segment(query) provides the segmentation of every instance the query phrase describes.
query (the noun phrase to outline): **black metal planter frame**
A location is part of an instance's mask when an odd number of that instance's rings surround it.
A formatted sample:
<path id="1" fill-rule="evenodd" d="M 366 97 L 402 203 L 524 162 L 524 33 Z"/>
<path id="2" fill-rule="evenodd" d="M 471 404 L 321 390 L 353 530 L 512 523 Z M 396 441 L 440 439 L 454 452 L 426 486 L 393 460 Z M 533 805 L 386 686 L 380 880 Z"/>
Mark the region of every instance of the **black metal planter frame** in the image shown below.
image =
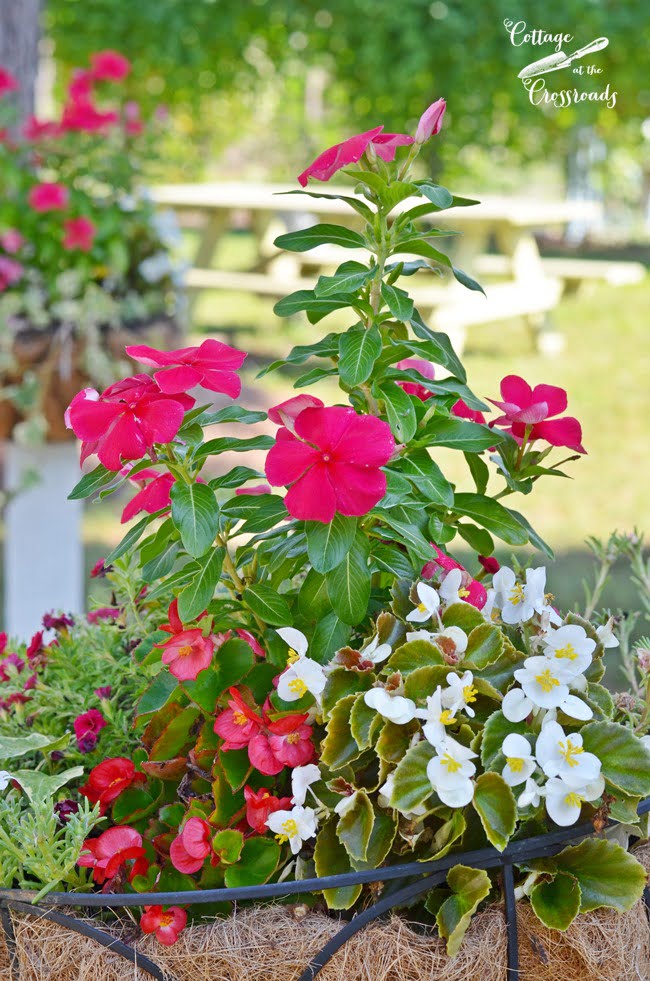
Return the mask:
<path id="1" fill-rule="evenodd" d="M 10 955 L 13 981 L 20 981 L 11 911 L 40 917 L 64 926 L 107 947 L 160 981 L 165 981 L 165 974 L 151 959 L 93 925 L 60 912 L 57 907 L 78 907 L 83 909 L 141 907 L 145 905 L 200 904 L 228 901 L 267 900 L 289 895 L 319 892 L 326 889 L 372 883 L 394 881 L 399 887 L 347 921 L 313 958 L 298 981 L 312 981 L 346 941 L 369 923 L 396 907 L 414 900 L 445 880 L 448 870 L 459 863 L 480 869 L 501 868 L 507 931 L 507 981 L 520 978 L 516 906 L 513 869 L 514 864 L 557 854 L 571 841 L 595 834 L 592 824 L 582 824 L 509 844 L 503 852 L 488 848 L 449 855 L 437 861 L 409 863 L 370 870 L 309 879 L 236 888 L 139 894 L 88 894 L 50 893 L 40 906 L 31 902 L 36 893 L 20 890 L 0 890 L 0 920 Z M 638 806 L 639 816 L 650 812 L 650 797 Z M 650 888 L 646 888 L 644 895 L 647 912 L 650 918 Z"/>

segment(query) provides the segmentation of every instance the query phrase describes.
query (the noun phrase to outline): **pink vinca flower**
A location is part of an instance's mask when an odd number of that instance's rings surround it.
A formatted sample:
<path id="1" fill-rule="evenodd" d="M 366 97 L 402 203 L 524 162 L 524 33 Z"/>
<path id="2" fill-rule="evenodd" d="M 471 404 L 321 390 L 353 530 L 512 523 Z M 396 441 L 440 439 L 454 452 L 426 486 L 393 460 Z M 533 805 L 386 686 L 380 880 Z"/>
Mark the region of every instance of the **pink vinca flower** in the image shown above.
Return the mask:
<path id="1" fill-rule="evenodd" d="M 6 69 L 0 66 L 0 98 L 9 92 L 19 90 L 19 84 L 16 78 Z"/>
<path id="2" fill-rule="evenodd" d="M 451 415 L 459 418 L 463 418 L 476 423 L 485 424 L 486 420 L 484 415 L 481 411 L 472 409 L 465 403 L 463 399 L 458 399 L 451 408 Z"/>
<path id="3" fill-rule="evenodd" d="M 102 112 L 96 108 L 91 101 L 73 99 L 64 106 L 61 118 L 60 128 L 61 132 L 73 132 L 77 131 L 86 132 L 101 132 L 116 124 L 119 120 L 118 114 L 113 111 Z"/>
<path id="4" fill-rule="evenodd" d="M 415 142 L 420 145 L 426 143 L 433 135 L 437 135 L 441 130 L 443 119 L 446 109 L 446 104 L 445 100 L 441 98 L 429 106 L 420 119 L 416 131 L 415 138 Z"/>
<path id="5" fill-rule="evenodd" d="M 137 514 L 143 511 L 152 514 L 160 510 L 169 508 L 171 504 L 170 497 L 171 488 L 175 482 L 175 477 L 169 473 L 160 474 L 151 468 L 139 472 L 129 479 L 141 485 L 141 489 L 125 507 L 122 513 L 121 524 L 129 521 Z"/>
<path id="6" fill-rule="evenodd" d="M 409 358 L 401 361 L 396 364 L 396 368 L 400 370 L 414 370 L 419 373 L 422 377 L 431 381 L 435 379 L 435 366 L 429 362 L 418 358 Z M 433 393 L 429 391 L 426 387 L 416 382 L 410 381 L 396 383 L 408 394 L 413 395 L 422 401 L 426 401 L 433 397 Z"/>
<path id="7" fill-rule="evenodd" d="M 64 248 L 68 250 L 76 250 L 88 252 L 92 249 L 96 228 L 93 222 L 86 217 L 82 216 L 81 217 L 69 219 L 64 222 L 65 235 L 63 241 Z"/>
<path id="8" fill-rule="evenodd" d="M 272 407 L 268 411 L 268 416 L 269 420 L 279 426 L 284 426 L 292 432 L 295 432 L 295 421 L 298 416 L 304 409 L 312 407 L 322 408 L 325 404 L 318 398 L 308 394 L 300 394 Z"/>
<path id="9" fill-rule="evenodd" d="M 330 522 L 337 512 L 349 516 L 363 516 L 382 499 L 386 491 L 386 475 L 379 469 L 388 462 L 396 447 L 389 425 L 375 416 L 359 415 L 350 407 L 337 406 L 304 409 L 295 420 L 295 434 L 283 427 L 278 431 L 275 446 L 269 451 L 266 461 L 266 475 L 271 485 L 290 487 L 284 502 L 290 514 L 297 519 Z"/>
<path id="10" fill-rule="evenodd" d="M 540 438 L 555 446 L 564 446 L 579 453 L 587 453 L 581 443 L 582 435 L 580 423 L 573 417 L 552 418 L 563 412 L 567 407 L 567 394 L 565 390 L 555 386 L 540 384 L 533 389 L 523 378 L 515 375 L 509 375 L 502 380 L 500 388 L 502 401 L 488 399 L 505 414 L 493 421 L 491 425 L 505 427 L 520 443 L 528 430 L 530 442 Z"/>
<path id="11" fill-rule="evenodd" d="M 0 293 L 21 279 L 24 271 L 22 264 L 5 256 L 0 256 Z"/>
<path id="12" fill-rule="evenodd" d="M 118 52 L 109 49 L 92 54 L 90 59 L 93 78 L 99 81 L 122 81 L 129 73 L 131 69 L 131 65 L 129 60 Z"/>
<path id="13" fill-rule="evenodd" d="M 309 167 L 298 176 L 299 183 L 305 188 L 310 177 L 322 181 L 327 181 L 339 170 L 351 164 L 358 162 L 371 145 L 375 153 L 384 161 L 390 162 L 394 159 L 397 147 L 413 144 L 413 138 L 403 134 L 384 134 L 382 125 L 371 130 L 354 136 L 343 142 L 328 149 L 318 156 Z"/>
<path id="14" fill-rule="evenodd" d="M 172 398 L 162 393 L 147 375 L 142 374 L 119 382 L 105 390 L 101 396 L 93 389 L 87 388 L 75 396 L 65 414 L 66 424 L 82 442 L 82 463 L 91 453 L 97 453 L 100 461 L 108 470 L 119 471 L 124 461 L 141 459 L 157 443 L 168 443 L 174 438 L 182 423 L 185 410 L 192 407 L 194 400 L 182 394 Z"/>
<path id="15" fill-rule="evenodd" d="M 153 375 L 162 392 L 172 395 L 185 392 L 198 385 L 210 391 L 226 394 L 233 398 L 237 397 L 241 390 L 241 381 L 235 371 L 242 365 L 247 354 L 213 339 L 208 339 L 198 347 L 193 347 L 167 352 L 163 352 L 144 345 L 130 346 L 126 348 L 126 353 L 137 362 L 160 368 Z"/>
<path id="16" fill-rule="evenodd" d="M 36 185 L 31 188 L 28 195 L 28 202 L 31 208 L 38 212 L 45 212 L 65 209 L 68 203 L 69 195 L 68 189 L 60 183 L 52 182 L 45 182 Z"/>
<path id="17" fill-rule="evenodd" d="M 15 229 L 9 229 L 0 235 L 0 245 L 4 251 L 10 254 L 15 254 L 20 250 L 24 243 L 24 239 L 21 233 Z"/>

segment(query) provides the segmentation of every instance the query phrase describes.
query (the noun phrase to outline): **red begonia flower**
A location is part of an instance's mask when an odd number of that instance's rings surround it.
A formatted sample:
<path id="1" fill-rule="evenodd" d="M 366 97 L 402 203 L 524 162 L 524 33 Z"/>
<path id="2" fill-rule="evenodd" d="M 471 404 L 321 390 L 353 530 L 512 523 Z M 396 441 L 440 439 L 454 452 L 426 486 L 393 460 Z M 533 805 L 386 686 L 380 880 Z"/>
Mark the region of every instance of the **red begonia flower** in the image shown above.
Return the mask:
<path id="1" fill-rule="evenodd" d="M 300 394 L 270 408 L 267 413 L 270 421 L 280 426 L 284 426 L 293 432 L 296 418 L 304 409 L 312 407 L 320 408 L 324 407 L 324 403 L 319 398 L 306 394 Z"/>
<path id="2" fill-rule="evenodd" d="M 171 674 L 182 681 L 195 680 L 200 672 L 210 666 L 216 642 L 210 637 L 204 637 L 200 628 L 192 628 L 175 634 L 163 644 L 155 645 L 163 649 L 162 662 L 169 666 Z"/>
<path id="3" fill-rule="evenodd" d="M 437 135 L 440 131 L 443 119 L 446 109 L 446 104 L 445 100 L 441 98 L 429 106 L 422 115 L 418 123 L 415 136 L 415 142 L 418 144 L 423 144 L 427 142 L 432 135 Z"/>
<path id="4" fill-rule="evenodd" d="M 307 764 L 314 758 L 315 750 L 311 740 L 313 730 L 311 726 L 299 724 L 292 731 L 279 734 L 270 734 L 269 739 L 269 745 L 272 752 L 277 761 L 293 768 Z"/>
<path id="5" fill-rule="evenodd" d="M 421 571 L 422 578 L 428 579 L 437 574 L 438 570 L 442 570 L 447 573 L 455 569 L 462 571 L 462 588 L 465 592 L 464 599 L 479 610 L 483 608 L 487 599 L 487 593 L 484 586 L 479 581 L 474 579 L 460 563 L 445 553 L 435 543 L 430 543 L 436 553 L 436 557 L 425 565 Z"/>
<path id="6" fill-rule="evenodd" d="M 491 422 L 491 426 L 504 426 L 520 443 L 529 429 L 529 440 L 543 439 L 554 446 L 565 446 L 579 453 L 586 453 L 581 443 L 582 435 L 580 423 L 574 417 L 550 418 L 558 415 L 567 408 L 567 394 L 565 390 L 556 386 L 540 384 L 533 389 L 521 376 L 511 375 L 503 379 L 500 386 L 502 401 L 488 399 L 505 414 Z"/>
<path id="7" fill-rule="evenodd" d="M 19 84 L 16 78 L 6 69 L 0 66 L 0 97 L 11 91 L 15 91 L 19 89 Z"/>
<path id="8" fill-rule="evenodd" d="M 161 391 L 169 395 L 186 392 L 197 385 L 214 392 L 223 393 L 235 399 L 241 392 L 241 381 L 236 372 L 247 356 L 245 353 L 213 339 L 208 339 L 199 346 L 163 352 L 144 345 L 126 346 L 126 353 L 137 362 L 160 368 L 153 375 Z"/>
<path id="9" fill-rule="evenodd" d="M 161 392 L 150 378 L 143 374 L 126 379 L 108 388 L 101 396 L 93 389 L 87 388 L 75 396 L 65 414 L 66 425 L 83 441 L 81 462 L 92 453 L 97 453 L 100 461 L 108 470 L 119 471 L 124 461 L 141 459 L 156 442 L 171 442 L 181 426 L 185 410 L 194 404 L 194 400 L 184 394 L 173 398 Z"/>
<path id="10" fill-rule="evenodd" d="M 276 757 L 270 745 L 269 736 L 265 731 L 258 731 L 253 735 L 248 744 L 248 754 L 251 765 L 261 774 L 271 776 L 277 775 L 284 768 L 285 764 Z"/>
<path id="11" fill-rule="evenodd" d="M 500 562 L 493 556 L 487 557 L 482 555 L 478 555 L 478 561 L 486 572 L 490 574 L 494 574 L 500 570 Z"/>
<path id="12" fill-rule="evenodd" d="M 140 926 L 144 933 L 148 934 L 155 933 L 156 939 L 165 946 L 170 946 L 175 943 L 181 930 L 186 926 L 187 918 L 186 911 L 176 906 L 169 907 L 165 912 L 160 905 L 144 906 L 144 912 L 140 920 Z"/>
<path id="13" fill-rule="evenodd" d="M 105 760 L 91 770 L 86 784 L 78 789 L 92 804 L 99 803 L 102 815 L 104 814 L 108 805 L 116 799 L 120 794 L 134 783 L 142 782 L 146 780 L 145 774 L 136 772 L 134 764 L 130 759 L 120 757 Z"/>
<path id="14" fill-rule="evenodd" d="M 416 371 L 424 378 L 430 380 L 434 380 L 435 376 L 435 368 L 433 364 L 422 359 L 416 358 L 407 358 L 397 363 L 396 368 L 400 370 L 406 370 L 411 369 Z M 433 397 L 433 393 L 424 386 L 416 382 L 410 381 L 396 383 L 408 394 L 413 395 L 419 399 L 425 401 Z"/>
<path id="15" fill-rule="evenodd" d="M 22 278 L 24 270 L 23 265 L 15 260 L 11 259 L 6 256 L 0 256 L 0 292 L 17 282 Z"/>
<path id="16" fill-rule="evenodd" d="M 267 455 L 265 473 L 272 486 L 290 486 L 285 499 L 286 508 L 294 518 L 330 522 L 337 512 L 349 516 L 363 516 L 382 499 L 386 491 L 386 476 L 379 468 L 388 462 L 396 446 L 388 424 L 374 416 L 357 414 L 351 407 L 306 408 L 295 420 L 295 435 L 284 427 L 278 431 L 275 444 Z"/>
<path id="17" fill-rule="evenodd" d="M 17 253 L 23 245 L 25 240 L 20 232 L 15 229 L 9 229 L 0 235 L 0 245 L 5 252 L 12 254 Z"/>
<path id="18" fill-rule="evenodd" d="M 73 726 L 78 747 L 83 752 L 90 752 L 96 744 L 99 732 L 108 724 L 102 714 L 98 709 L 91 709 L 86 712 L 78 716 L 74 721 Z"/>
<path id="19" fill-rule="evenodd" d="M 213 830 L 206 820 L 196 817 L 191 817 L 185 824 L 179 835 L 172 843 L 170 847 L 170 858 L 174 866 L 178 871 L 186 873 L 193 873 L 199 870 L 212 850 L 210 840 Z"/>
<path id="20" fill-rule="evenodd" d="M 171 505 L 170 492 L 176 478 L 170 473 L 161 474 L 154 470 L 148 469 L 139 472 L 131 478 L 135 482 L 142 482 L 141 489 L 124 508 L 121 518 L 121 524 L 129 521 L 137 514 L 143 511 L 152 514 L 162 509 L 168 509 Z M 149 483 L 145 483 L 148 479 Z"/>
<path id="21" fill-rule="evenodd" d="M 66 208 L 68 203 L 69 195 L 68 189 L 62 184 L 54 182 L 44 182 L 34 185 L 30 190 L 28 196 L 28 202 L 31 208 L 38 212 L 46 212 L 54 210 L 61 210 Z"/>
<path id="22" fill-rule="evenodd" d="M 383 126 L 378 126 L 371 130 L 356 135 L 341 143 L 329 148 L 317 157 L 310 166 L 298 176 L 298 181 L 303 187 L 307 186 L 309 177 L 326 182 L 339 170 L 351 164 L 358 162 L 371 144 L 377 155 L 387 162 L 394 160 L 397 147 L 413 143 L 413 138 L 403 134 L 382 134 Z"/>
<path id="23" fill-rule="evenodd" d="M 463 399 L 458 399 L 451 408 L 451 415 L 460 418 L 464 418 L 476 423 L 485 424 L 486 420 L 484 414 L 480 411 L 471 409 L 464 401 Z"/>
<path id="24" fill-rule="evenodd" d="M 90 58 L 92 74 L 95 80 L 104 81 L 121 81 L 128 75 L 131 69 L 131 65 L 129 60 L 118 52 L 109 49 L 92 54 Z"/>
<path id="25" fill-rule="evenodd" d="M 260 729 L 264 723 L 261 717 L 249 706 L 245 702 L 236 688 L 229 688 L 230 699 L 227 708 L 217 716 L 214 725 L 214 732 L 225 740 L 222 750 L 241 749 L 248 745 L 251 739 Z"/>
<path id="26" fill-rule="evenodd" d="M 273 795 L 266 789 L 262 788 L 257 792 L 247 785 L 244 789 L 244 795 L 246 802 L 246 820 L 250 828 L 260 834 L 265 834 L 268 830 L 266 822 L 270 814 L 278 810 L 291 809 L 291 797 L 279 798 Z"/>
<path id="27" fill-rule="evenodd" d="M 145 852 L 142 846 L 142 837 L 138 832 L 128 826 L 120 826 L 107 829 L 99 837 L 85 840 L 83 850 L 77 861 L 79 866 L 92 868 L 94 881 L 100 884 L 116 875 L 120 867 L 130 860 L 135 860 L 129 876 L 130 880 L 146 867 Z"/>
<path id="28" fill-rule="evenodd" d="M 87 252 L 92 249 L 96 228 L 93 222 L 82 215 L 81 217 L 69 219 L 64 222 L 65 235 L 63 241 L 64 248 L 68 250 L 77 250 Z"/>

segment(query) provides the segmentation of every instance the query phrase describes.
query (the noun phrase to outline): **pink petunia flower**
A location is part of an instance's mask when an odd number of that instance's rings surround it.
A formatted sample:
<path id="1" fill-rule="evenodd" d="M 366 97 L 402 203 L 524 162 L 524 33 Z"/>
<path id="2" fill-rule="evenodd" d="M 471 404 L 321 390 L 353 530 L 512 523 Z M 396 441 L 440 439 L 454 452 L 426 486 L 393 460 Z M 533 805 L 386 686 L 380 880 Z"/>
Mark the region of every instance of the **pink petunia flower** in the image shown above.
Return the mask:
<path id="1" fill-rule="evenodd" d="M 582 435 L 580 423 L 574 417 L 550 418 L 557 416 L 567 408 L 567 392 L 559 387 L 541 384 L 533 389 L 521 376 L 509 375 L 502 380 L 500 388 L 502 401 L 488 399 L 505 414 L 491 422 L 491 426 L 504 426 L 520 443 L 528 433 L 529 442 L 540 438 L 555 446 L 564 446 L 579 453 L 587 453 L 581 443 Z"/>
<path id="2" fill-rule="evenodd" d="M 23 276 L 24 268 L 22 264 L 5 256 L 0 256 L 0 293 L 4 290 L 20 280 Z"/>
<path id="3" fill-rule="evenodd" d="M 357 414 L 353 408 L 336 406 L 304 409 L 295 420 L 295 434 L 283 427 L 277 433 L 276 442 L 267 455 L 265 473 L 271 485 L 290 487 L 284 501 L 290 514 L 297 519 L 330 522 L 337 512 L 349 516 L 365 515 L 386 493 L 386 476 L 379 468 L 387 463 L 396 447 L 388 424 L 374 416 Z"/>
<path id="4" fill-rule="evenodd" d="M 213 828 L 203 819 L 196 817 L 191 817 L 185 824 L 180 833 L 170 846 L 170 858 L 173 865 L 178 871 L 191 874 L 199 870 L 207 857 L 212 852 L 211 839 Z"/>
<path id="5" fill-rule="evenodd" d="M 62 210 L 66 208 L 69 200 L 69 193 L 67 188 L 62 184 L 55 182 L 44 182 L 34 185 L 30 190 L 28 196 L 28 202 L 31 208 L 38 212 L 46 212 L 56 210 Z"/>
<path id="6" fill-rule="evenodd" d="M 383 160 L 387 162 L 394 160 L 397 147 L 413 144 L 413 138 L 404 134 L 383 134 L 383 125 L 349 138 L 349 139 L 326 150 L 315 159 L 309 167 L 298 176 L 299 183 L 305 188 L 310 177 L 322 181 L 327 181 L 339 170 L 360 160 L 369 147 Z"/>
<path id="7" fill-rule="evenodd" d="M 131 64 L 129 60 L 118 52 L 109 49 L 92 54 L 90 59 L 93 78 L 99 81 L 122 81 L 129 73 L 131 69 Z"/>
<path id="8" fill-rule="evenodd" d="M 58 631 L 62 631 L 67 630 L 74 625 L 75 622 L 73 617 L 67 614 L 61 613 L 55 614 L 53 610 L 43 615 L 42 622 L 44 629 L 50 629 Z"/>
<path id="9" fill-rule="evenodd" d="M 141 484 L 141 489 L 124 508 L 121 518 L 121 524 L 129 521 L 137 514 L 143 511 L 150 514 L 171 506 L 170 492 L 176 478 L 171 474 L 167 473 L 161 474 L 151 468 L 140 472 L 129 479 Z"/>
<path id="10" fill-rule="evenodd" d="M 43 631 L 39 630 L 33 635 L 27 648 L 26 649 L 26 655 L 29 661 L 43 650 Z"/>
<path id="11" fill-rule="evenodd" d="M 103 620 L 105 621 L 110 620 L 116 621 L 122 614 L 121 608 L 112 606 L 113 607 L 101 607 L 88 612 L 86 616 L 88 623 L 92 624 L 96 624 Z"/>
<path id="12" fill-rule="evenodd" d="M 235 399 L 240 394 L 242 382 L 236 372 L 247 356 L 245 353 L 213 339 L 208 339 L 199 346 L 163 352 L 144 345 L 126 346 L 126 353 L 137 362 L 160 368 L 153 375 L 162 392 L 171 395 L 185 392 L 198 385 L 212 392 L 224 393 Z"/>
<path id="13" fill-rule="evenodd" d="M 99 837 L 85 840 L 83 850 L 77 862 L 79 866 L 92 868 L 94 881 L 99 884 L 114 878 L 120 868 L 129 861 L 135 860 L 129 874 L 130 881 L 138 874 L 146 871 L 147 865 L 144 848 L 142 846 L 142 836 L 134 829 L 127 826 L 120 826 L 107 829 Z"/>
<path id="14" fill-rule="evenodd" d="M 170 946 L 175 943 L 181 930 L 186 926 L 187 918 L 186 911 L 177 906 L 168 907 L 166 912 L 161 905 L 150 905 L 144 907 L 144 912 L 140 920 L 140 926 L 143 932 L 147 934 L 154 933 L 158 941 L 165 946 Z"/>
<path id="15" fill-rule="evenodd" d="M 24 243 L 24 238 L 18 230 L 14 229 L 9 229 L 0 235 L 0 245 L 4 251 L 10 254 L 15 254 L 20 250 Z"/>
<path id="16" fill-rule="evenodd" d="M 73 726 L 79 750 L 85 753 L 93 750 L 97 742 L 99 733 L 107 724 L 101 712 L 97 709 L 91 709 L 86 712 L 78 716 L 74 721 Z"/>
<path id="17" fill-rule="evenodd" d="M 396 364 L 396 368 L 400 370 L 414 370 L 420 374 L 423 378 L 430 380 L 435 380 L 435 366 L 429 362 L 418 358 L 409 358 L 401 361 Z M 426 387 L 416 382 L 411 381 L 401 382 L 396 383 L 407 393 L 413 395 L 422 401 L 426 401 L 433 397 L 433 393 L 429 391 Z"/>
<path id="18" fill-rule="evenodd" d="M 469 420 L 476 423 L 485 424 L 486 420 L 484 415 L 481 411 L 472 409 L 465 403 L 463 399 L 458 399 L 451 408 L 451 415 Z"/>
<path id="19" fill-rule="evenodd" d="M 23 670 L 25 665 L 23 660 L 15 653 L 10 653 L 0 661 L 0 681 L 7 682 L 10 676 L 8 669 L 10 665 L 15 668 L 17 673 L 21 673 Z"/>
<path id="20" fill-rule="evenodd" d="M 446 104 L 445 100 L 441 98 L 429 106 L 422 115 L 418 123 L 415 136 L 415 142 L 420 145 L 426 143 L 433 135 L 437 135 L 441 130 L 443 118 L 446 110 Z"/>
<path id="21" fill-rule="evenodd" d="M 124 380 L 111 386 L 100 395 L 93 389 L 87 388 L 75 396 L 65 414 L 66 425 L 83 441 L 81 461 L 96 452 L 101 463 L 110 470 L 119 471 L 124 461 L 142 459 L 156 442 L 167 443 L 174 438 L 182 423 L 185 410 L 192 407 L 194 400 L 182 394 L 172 398 L 161 392 L 153 380 L 142 374 Z"/>
<path id="22" fill-rule="evenodd" d="M 82 216 L 77 218 L 67 219 L 64 223 L 65 235 L 63 241 L 63 247 L 68 250 L 76 250 L 87 252 L 91 250 L 96 232 L 96 227 L 92 221 L 86 217 Z"/>

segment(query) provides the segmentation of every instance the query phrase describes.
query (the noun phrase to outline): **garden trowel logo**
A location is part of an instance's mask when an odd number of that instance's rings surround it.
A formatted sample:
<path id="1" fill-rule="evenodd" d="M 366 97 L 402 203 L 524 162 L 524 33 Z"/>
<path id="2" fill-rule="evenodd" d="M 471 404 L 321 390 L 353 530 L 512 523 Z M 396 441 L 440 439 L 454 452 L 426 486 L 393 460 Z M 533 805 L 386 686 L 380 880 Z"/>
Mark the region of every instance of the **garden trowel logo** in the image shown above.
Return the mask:
<path id="1" fill-rule="evenodd" d="M 616 105 L 617 92 L 611 90 L 609 82 L 603 87 L 589 89 L 575 86 L 559 89 L 551 88 L 554 82 L 562 77 L 550 74 L 562 70 L 568 70 L 573 75 L 591 78 L 598 82 L 604 70 L 594 63 L 586 63 L 584 59 L 606 48 L 609 43 L 608 37 L 600 37 L 581 47 L 571 51 L 573 35 L 561 33 L 553 34 L 542 29 L 528 29 L 525 21 L 504 20 L 504 24 L 513 46 L 555 44 L 554 53 L 534 60 L 521 69 L 518 75 L 527 91 L 531 103 L 536 106 L 552 104 L 557 108 L 564 108 L 581 102 L 592 101 L 604 102 L 610 109 Z M 571 52 L 566 54 L 565 47 Z"/>

